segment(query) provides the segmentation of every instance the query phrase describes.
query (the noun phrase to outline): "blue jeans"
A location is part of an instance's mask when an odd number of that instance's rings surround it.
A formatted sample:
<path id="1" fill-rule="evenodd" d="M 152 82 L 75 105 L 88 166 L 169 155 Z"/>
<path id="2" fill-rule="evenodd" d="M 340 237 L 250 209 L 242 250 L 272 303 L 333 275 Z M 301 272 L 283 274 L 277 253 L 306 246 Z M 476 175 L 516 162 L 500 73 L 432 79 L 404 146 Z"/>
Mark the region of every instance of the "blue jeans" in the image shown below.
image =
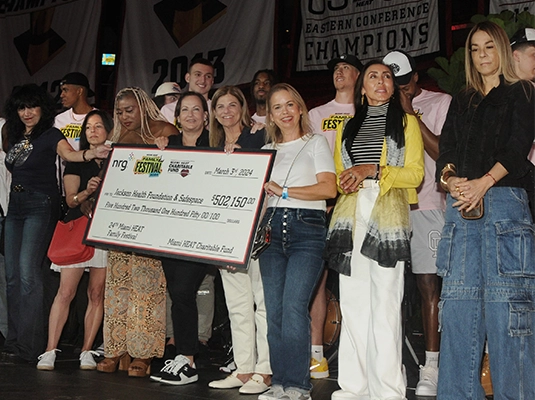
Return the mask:
<path id="1" fill-rule="evenodd" d="M 322 254 L 326 236 L 326 217 L 324 211 L 318 210 L 277 208 L 271 223 L 272 229 L 271 244 L 260 257 L 260 266 L 264 290 L 268 328 L 268 341 L 270 353 L 270 360 L 273 374 L 271 383 L 303 392 L 311 390 L 310 375 L 310 325 L 309 304 L 316 285 L 323 270 Z M 263 223 L 271 216 L 274 208 L 268 208 Z"/>
<path id="2" fill-rule="evenodd" d="M 46 335 L 44 322 L 46 317 L 43 310 L 43 274 L 46 267 L 45 259 L 48 248 L 59 215 L 59 202 L 57 197 L 52 198 L 44 193 L 26 191 L 22 192 L 11 192 L 5 228 L 5 256 L 8 308 L 8 334 L 4 348 L 29 361 L 35 360 L 38 355 L 44 351 Z"/>
<path id="3" fill-rule="evenodd" d="M 484 216 L 477 220 L 464 220 L 452 205 L 455 200 L 448 196 L 445 223 L 437 253 L 438 274 L 443 277 L 443 285 L 439 307 L 441 338 L 441 357 L 437 400 L 485 399 L 480 382 L 480 368 L 485 339 L 488 341 L 490 366 L 495 399 L 535 399 L 535 236 L 526 193 L 523 189 L 508 187 L 493 187 L 484 196 Z"/>

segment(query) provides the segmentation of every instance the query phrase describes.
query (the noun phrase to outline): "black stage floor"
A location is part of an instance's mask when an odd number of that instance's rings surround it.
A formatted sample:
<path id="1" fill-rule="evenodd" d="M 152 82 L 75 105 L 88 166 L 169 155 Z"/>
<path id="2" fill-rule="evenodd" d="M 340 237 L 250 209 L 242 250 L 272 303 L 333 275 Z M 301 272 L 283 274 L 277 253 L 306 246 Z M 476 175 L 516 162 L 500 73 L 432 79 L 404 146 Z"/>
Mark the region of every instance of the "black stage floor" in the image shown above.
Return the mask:
<path id="1" fill-rule="evenodd" d="M 125 371 L 108 374 L 95 371 L 82 371 L 78 369 L 79 363 L 76 351 L 72 346 L 60 345 L 62 352 L 58 353 L 55 371 L 38 371 L 34 365 L 14 363 L 9 357 L 0 356 L 0 400 L 136 400 L 149 399 L 153 400 L 182 399 L 201 400 L 205 399 L 238 400 L 255 400 L 258 395 L 240 395 L 236 389 L 224 390 L 210 389 L 207 384 L 212 380 L 225 378 L 225 374 L 219 371 L 219 366 L 223 364 L 226 356 L 224 351 L 213 345 L 198 361 L 199 382 L 183 386 L 165 386 L 151 381 L 147 378 L 129 378 Z M 412 275 L 406 274 L 406 294 L 404 304 L 404 330 L 406 338 L 403 348 L 403 362 L 406 367 L 408 381 L 407 400 L 433 400 L 435 397 L 416 397 L 414 392 L 418 377 L 418 362 L 423 363 L 425 358 L 423 337 L 421 333 L 421 321 L 419 309 L 419 298 Z M 330 378 L 313 381 L 312 399 L 317 400 L 330 400 L 332 392 L 339 388 L 336 381 L 337 373 L 336 345 L 325 353 L 329 358 Z M 0 334 L 0 352 L 3 345 L 3 339 Z"/>
<path id="2" fill-rule="evenodd" d="M 7 400 L 129 400 L 156 399 L 161 400 L 174 399 L 198 399 L 250 400 L 258 398 L 252 395 L 240 395 L 236 389 L 226 390 L 209 389 L 208 384 L 211 380 L 224 378 L 225 374 L 219 371 L 215 362 L 205 362 L 199 369 L 199 381 L 185 386 L 166 386 L 151 382 L 146 378 L 129 378 L 125 371 L 108 374 L 95 371 L 82 371 L 78 369 L 79 363 L 73 351 L 67 346 L 58 355 L 55 371 L 38 371 L 34 365 L 15 363 L 8 357 L 0 357 L 0 399 Z M 336 382 L 336 355 L 333 355 L 330 364 L 331 378 L 313 381 L 312 396 L 314 400 L 330 400 L 331 393 L 339 388 Z M 407 392 L 407 399 L 416 399 L 414 393 L 417 377 L 417 364 L 411 358 L 405 361 L 407 369 L 409 385 Z M 415 350 L 421 354 L 421 339 L 416 337 Z M 432 396 L 420 399 L 433 399 Z"/>

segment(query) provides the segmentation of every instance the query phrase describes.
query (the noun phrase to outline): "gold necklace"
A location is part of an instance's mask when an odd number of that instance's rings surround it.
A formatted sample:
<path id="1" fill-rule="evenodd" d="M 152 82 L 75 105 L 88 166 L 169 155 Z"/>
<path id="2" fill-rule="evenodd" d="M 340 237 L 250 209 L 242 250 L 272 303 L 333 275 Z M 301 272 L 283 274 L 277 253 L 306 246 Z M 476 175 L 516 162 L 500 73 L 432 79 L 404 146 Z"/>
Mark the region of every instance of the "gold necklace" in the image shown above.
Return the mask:
<path id="1" fill-rule="evenodd" d="M 83 121 L 85 119 L 85 115 L 81 115 L 83 116 L 79 119 L 77 119 L 76 120 L 75 115 L 72 108 L 69 108 L 72 120 L 76 121 L 77 122 Z"/>

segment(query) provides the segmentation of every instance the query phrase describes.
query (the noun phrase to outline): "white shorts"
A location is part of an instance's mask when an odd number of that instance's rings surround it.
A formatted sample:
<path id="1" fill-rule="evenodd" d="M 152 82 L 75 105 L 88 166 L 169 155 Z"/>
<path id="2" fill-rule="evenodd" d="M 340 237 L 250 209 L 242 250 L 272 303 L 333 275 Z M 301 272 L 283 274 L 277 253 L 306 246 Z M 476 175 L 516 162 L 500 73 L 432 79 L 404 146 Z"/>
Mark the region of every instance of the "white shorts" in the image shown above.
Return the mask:
<path id="1" fill-rule="evenodd" d="M 437 274 L 436 263 L 436 252 L 444 223 L 444 212 L 441 210 L 415 210 L 410 212 L 410 217 L 412 229 L 411 248 L 411 265 L 413 274 Z"/>

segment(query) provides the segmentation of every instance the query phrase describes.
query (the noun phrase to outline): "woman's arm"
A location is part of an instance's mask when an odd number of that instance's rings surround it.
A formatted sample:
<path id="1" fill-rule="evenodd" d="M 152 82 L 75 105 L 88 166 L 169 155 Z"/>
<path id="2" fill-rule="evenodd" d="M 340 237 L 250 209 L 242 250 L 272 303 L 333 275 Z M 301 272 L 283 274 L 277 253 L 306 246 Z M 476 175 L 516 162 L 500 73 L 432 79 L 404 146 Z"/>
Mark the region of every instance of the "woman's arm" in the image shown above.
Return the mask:
<path id="1" fill-rule="evenodd" d="M 72 174 L 64 175 L 64 184 L 66 196 L 66 202 L 70 208 L 75 208 L 85 201 L 95 192 L 99 185 L 102 180 L 98 177 L 92 177 L 88 182 L 86 189 L 79 191 L 80 183 L 80 176 Z"/>
<path id="2" fill-rule="evenodd" d="M 288 197 L 303 200 L 315 201 L 335 198 L 337 194 L 336 185 L 336 175 L 331 172 L 324 172 L 316 174 L 317 183 L 312 185 L 297 187 L 287 187 L 287 193 Z M 269 181 L 263 186 L 268 195 L 274 195 L 281 197 L 283 193 L 283 188 L 273 181 Z"/>
<path id="3" fill-rule="evenodd" d="M 70 162 L 86 162 L 98 158 L 102 159 L 106 158 L 111 149 L 110 145 L 100 145 L 94 149 L 90 149 L 78 151 L 75 151 L 65 138 L 58 142 L 56 150 L 57 154 L 64 160 Z"/>
<path id="4" fill-rule="evenodd" d="M 391 188 L 410 188 L 415 189 L 420 185 L 424 175 L 424 150 L 422 137 L 416 117 L 407 114 L 407 124 L 405 128 L 405 158 L 403 167 L 389 166 L 383 166 L 386 160 L 386 155 L 384 151 L 381 160 L 381 193 L 384 193 Z"/>

